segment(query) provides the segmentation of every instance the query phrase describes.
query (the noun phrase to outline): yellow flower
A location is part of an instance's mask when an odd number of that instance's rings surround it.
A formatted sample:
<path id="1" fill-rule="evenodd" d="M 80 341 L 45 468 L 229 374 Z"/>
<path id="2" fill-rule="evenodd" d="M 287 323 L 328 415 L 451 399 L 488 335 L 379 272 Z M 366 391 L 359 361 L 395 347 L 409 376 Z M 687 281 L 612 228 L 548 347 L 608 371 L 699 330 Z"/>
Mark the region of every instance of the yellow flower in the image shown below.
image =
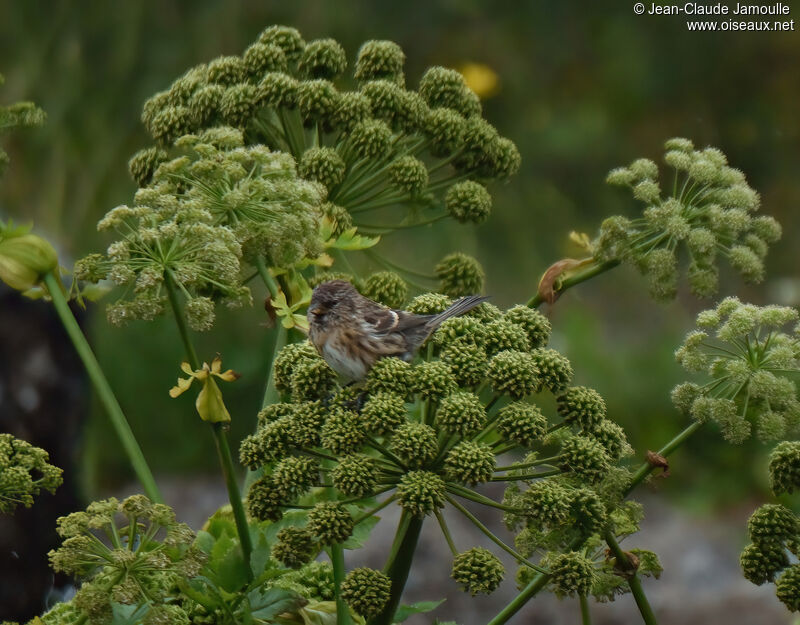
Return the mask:
<path id="1" fill-rule="evenodd" d="M 468 87 L 478 95 L 482 99 L 486 99 L 491 97 L 499 91 L 499 77 L 492 68 L 487 65 L 479 63 L 467 62 L 460 67 L 460 72 L 463 76 Z"/>
<path id="2" fill-rule="evenodd" d="M 212 361 L 211 365 L 204 362 L 201 369 L 193 370 L 188 362 L 183 362 L 180 369 L 190 377 L 177 379 L 177 385 L 170 389 L 169 394 L 173 399 L 189 389 L 195 379 L 201 383 L 202 387 L 196 399 L 196 408 L 202 420 L 213 423 L 222 422 L 230 422 L 231 418 L 229 412 L 224 404 L 222 394 L 213 377 L 229 382 L 237 380 L 240 375 L 231 369 L 221 372 L 221 358 L 218 354 Z"/>

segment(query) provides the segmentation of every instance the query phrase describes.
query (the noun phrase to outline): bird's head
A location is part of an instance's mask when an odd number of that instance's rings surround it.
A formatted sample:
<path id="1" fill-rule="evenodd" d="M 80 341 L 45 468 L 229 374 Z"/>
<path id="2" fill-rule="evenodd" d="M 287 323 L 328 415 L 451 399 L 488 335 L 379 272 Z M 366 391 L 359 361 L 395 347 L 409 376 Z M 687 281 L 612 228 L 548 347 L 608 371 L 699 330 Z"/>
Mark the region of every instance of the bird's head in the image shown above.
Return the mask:
<path id="1" fill-rule="evenodd" d="M 312 326 L 324 326 L 333 318 L 340 317 L 361 297 L 355 288 L 349 282 L 342 280 L 332 280 L 318 285 L 313 292 L 307 315 L 309 322 Z"/>

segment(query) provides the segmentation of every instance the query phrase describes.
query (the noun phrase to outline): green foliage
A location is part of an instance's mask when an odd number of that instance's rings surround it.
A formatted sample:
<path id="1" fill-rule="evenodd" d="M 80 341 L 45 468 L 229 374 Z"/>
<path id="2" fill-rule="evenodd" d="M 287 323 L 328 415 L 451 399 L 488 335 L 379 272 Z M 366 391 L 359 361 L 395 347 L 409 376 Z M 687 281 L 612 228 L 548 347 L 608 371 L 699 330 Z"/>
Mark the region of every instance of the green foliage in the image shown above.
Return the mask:
<path id="1" fill-rule="evenodd" d="M 17 438 L 10 434 L 2 433 L 0 437 L 0 513 L 7 514 L 12 513 L 19 505 L 28 508 L 33 505 L 34 497 L 44 490 L 53 493 L 63 482 L 61 469 L 49 464 L 49 456 L 46 451 Z"/>

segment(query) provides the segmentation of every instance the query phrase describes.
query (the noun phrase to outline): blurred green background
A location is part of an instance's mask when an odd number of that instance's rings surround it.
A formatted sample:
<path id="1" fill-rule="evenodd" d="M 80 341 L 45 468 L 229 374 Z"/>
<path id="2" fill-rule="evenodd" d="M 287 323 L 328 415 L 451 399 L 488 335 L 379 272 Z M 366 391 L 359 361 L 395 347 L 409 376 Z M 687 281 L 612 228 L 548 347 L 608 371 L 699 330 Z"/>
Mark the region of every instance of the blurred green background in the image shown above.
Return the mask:
<path id="1" fill-rule="evenodd" d="M 0 70 L 8 81 L 0 93 L 3 102 L 32 99 L 50 116 L 44 129 L 13 135 L 3 143 L 13 162 L 0 188 L 0 212 L 20 220 L 34 220 L 37 230 L 58 244 L 64 266 L 110 242 L 96 232 L 95 223 L 109 208 L 131 201 L 134 188 L 125 165 L 132 152 L 150 143 L 139 120 L 142 102 L 190 67 L 219 55 L 241 53 L 268 24 L 280 23 L 298 27 L 306 39 L 335 37 L 353 58 L 365 39 L 393 39 L 405 49 L 407 80 L 413 87 L 427 65 L 487 64 L 500 76 L 500 92 L 484 102 L 486 118 L 517 143 L 524 161 L 519 175 L 493 192 L 496 206 L 491 220 L 479 229 L 446 224 L 391 242 L 394 257 L 410 256 L 423 269 L 456 247 L 478 256 L 488 271 L 487 291 L 501 307 L 525 300 L 535 292 L 539 276 L 552 261 L 580 253 L 567 242 L 570 229 L 593 234 L 604 215 L 640 210 L 626 192 L 604 185 L 606 171 L 640 156 L 660 158 L 663 140 L 677 135 L 720 147 L 763 195 L 763 209 L 783 223 L 785 236 L 768 257 L 769 282 L 745 289 L 734 277 L 723 278 L 721 295 L 734 294 L 757 303 L 797 303 L 795 233 L 798 229 L 800 92 L 799 33 L 691 33 L 681 17 L 634 15 L 631 2 L 429 0 L 387 1 L 224 1 L 220 0 L 108 2 L 100 0 L 4 2 L 0 33 Z M 638 453 L 660 446 L 685 424 L 668 400 L 669 390 L 684 377 L 671 354 L 704 304 L 683 293 L 669 306 L 648 301 L 645 284 L 632 270 L 618 269 L 569 292 L 549 311 L 555 326 L 554 342 L 572 358 L 578 383 L 596 387 L 608 400 L 611 416 L 624 425 Z M 180 405 L 166 396 L 183 355 L 171 320 L 111 329 L 98 306 L 88 324 L 95 346 L 148 457 L 158 474 L 215 471 L 213 443 L 185 398 Z M 746 493 L 766 492 L 765 448 L 757 442 L 731 448 L 708 428 L 673 459 L 673 477 L 662 488 L 702 509 L 728 504 Z M 226 393 L 237 439 L 252 429 L 262 390 L 270 341 L 260 305 L 248 312 L 225 313 L 212 334 L 201 338 L 201 354 L 210 359 L 217 350 L 244 377 Z M 84 480 L 88 495 L 130 478 L 128 466 L 102 414 L 95 408 L 85 435 Z"/>

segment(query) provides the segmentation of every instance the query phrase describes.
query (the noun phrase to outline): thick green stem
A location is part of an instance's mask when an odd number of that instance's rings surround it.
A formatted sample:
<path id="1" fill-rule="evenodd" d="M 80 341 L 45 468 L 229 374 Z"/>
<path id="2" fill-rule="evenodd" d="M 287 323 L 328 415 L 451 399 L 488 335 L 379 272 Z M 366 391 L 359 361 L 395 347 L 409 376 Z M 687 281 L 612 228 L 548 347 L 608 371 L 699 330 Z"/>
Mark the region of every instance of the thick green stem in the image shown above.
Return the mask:
<path id="1" fill-rule="evenodd" d="M 402 540 L 398 545 L 395 556 L 385 571 L 391 580 L 391 597 L 383 611 L 377 616 L 369 621 L 369 625 L 391 625 L 393 618 L 401 599 L 410 570 L 414 554 L 424 520 L 417 517 L 409 517 Z"/>
<path id="2" fill-rule="evenodd" d="M 87 372 L 100 401 L 105 409 L 135 473 L 148 497 L 155 502 L 162 503 L 163 499 L 140 447 L 107 380 L 96 358 L 70 309 L 62 290 L 60 280 L 52 273 L 46 273 L 44 280 L 57 313 L 69 337 Z"/>
<path id="3" fill-rule="evenodd" d="M 582 625 L 591 625 L 591 619 L 588 600 L 586 595 L 580 595 L 579 599 L 580 605 L 581 615 L 581 619 Z"/>
<path id="4" fill-rule="evenodd" d="M 253 573 L 250 564 L 250 557 L 252 550 L 252 543 L 241 494 L 236 478 L 235 471 L 227 438 L 226 426 L 222 423 L 212 423 L 215 442 L 221 467 L 223 471 L 226 486 L 242 548 L 243 555 L 251 577 Z"/>
<path id="5" fill-rule="evenodd" d="M 629 585 L 644 622 L 647 625 L 657 625 L 657 621 L 652 609 L 642 588 L 640 580 L 634 569 L 632 570 L 628 579 Z M 631 569 L 631 564 L 627 555 L 621 548 L 616 539 L 612 530 L 608 528 L 604 534 L 604 538 L 617 560 L 620 567 L 624 570 Z"/>
<path id="6" fill-rule="evenodd" d="M 236 480 L 234 466 L 227 437 L 227 426 L 223 423 L 211 423 L 220 464 L 223 474 L 246 566 L 252 580 L 253 574 L 250 563 L 250 557 L 252 550 L 252 542 L 240 490 Z M 200 363 L 190 337 L 187 325 L 178 299 L 175 285 L 171 274 L 167 274 L 164 282 L 176 322 L 192 369 L 196 370 L 200 368 Z"/>
<path id="7" fill-rule="evenodd" d="M 561 294 L 568 289 L 574 286 L 592 278 L 620 264 L 618 260 L 601 262 L 596 261 L 592 266 L 563 280 L 555 291 L 557 296 Z M 539 292 L 526 303 L 527 307 L 536 308 L 546 300 Z"/>
<path id="8" fill-rule="evenodd" d="M 352 625 L 352 621 L 349 610 L 347 605 L 341 596 L 340 588 L 345 576 L 344 550 L 342 544 L 336 543 L 330 547 L 329 553 L 333 569 L 334 582 L 337 614 L 337 625 Z"/>

